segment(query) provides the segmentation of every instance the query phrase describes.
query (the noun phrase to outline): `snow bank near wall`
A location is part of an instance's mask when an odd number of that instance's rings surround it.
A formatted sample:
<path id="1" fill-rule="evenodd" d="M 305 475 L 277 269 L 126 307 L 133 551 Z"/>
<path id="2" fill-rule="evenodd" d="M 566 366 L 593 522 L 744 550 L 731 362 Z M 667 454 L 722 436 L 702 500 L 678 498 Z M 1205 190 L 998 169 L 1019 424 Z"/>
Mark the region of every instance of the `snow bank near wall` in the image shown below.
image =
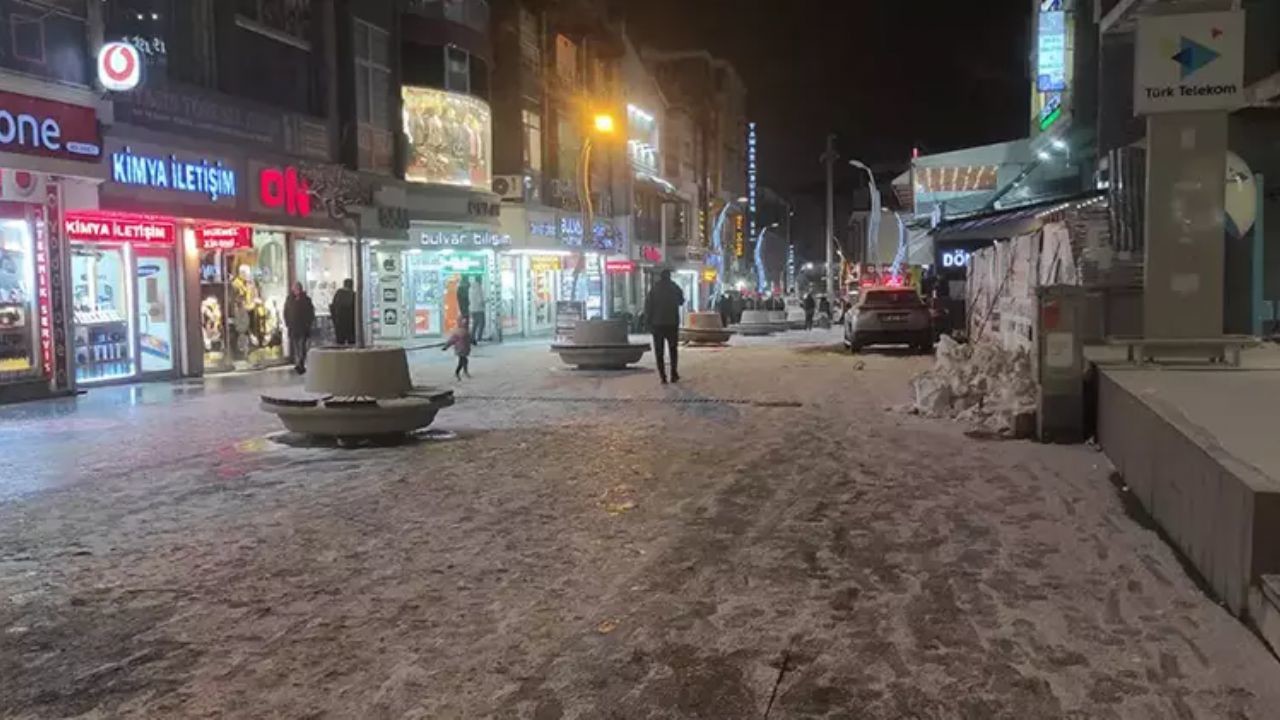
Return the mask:
<path id="1" fill-rule="evenodd" d="M 1037 393 L 1030 357 L 1026 349 L 1008 350 L 994 340 L 979 341 L 973 344 L 959 344 L 948 336 L 943 336 L 937 345 L 935 366 L 912 379 L 914 403 L 910 408 L 911 412 L 929 417 L 954 419 L 1006 437 L 1021 438 L 1034 434 Z"/>

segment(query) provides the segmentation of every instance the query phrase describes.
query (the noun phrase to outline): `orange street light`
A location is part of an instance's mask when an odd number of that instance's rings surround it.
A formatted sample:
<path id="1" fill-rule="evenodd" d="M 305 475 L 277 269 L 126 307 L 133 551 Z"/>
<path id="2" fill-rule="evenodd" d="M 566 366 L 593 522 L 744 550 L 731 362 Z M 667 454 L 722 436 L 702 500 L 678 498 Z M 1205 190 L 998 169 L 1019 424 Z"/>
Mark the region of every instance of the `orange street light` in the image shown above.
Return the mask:
<path id="1" fill-rule="evenodd" d="M 612 115 L 605 113 L 599 113 L 594 116 L 594 128 L 597 133 L 605 135 L 610 135 L 614 133 L 615 129 L 615 122 Z"/>

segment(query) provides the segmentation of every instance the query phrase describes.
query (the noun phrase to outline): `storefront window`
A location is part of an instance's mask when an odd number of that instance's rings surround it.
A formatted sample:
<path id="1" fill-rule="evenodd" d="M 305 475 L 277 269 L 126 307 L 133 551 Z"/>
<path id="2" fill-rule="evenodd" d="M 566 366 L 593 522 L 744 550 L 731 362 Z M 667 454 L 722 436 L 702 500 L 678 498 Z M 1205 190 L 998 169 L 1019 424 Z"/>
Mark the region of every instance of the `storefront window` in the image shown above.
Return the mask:
<path id="1" fill-rule="evenodd" d="M 352 246 L 343 240 L 306 239 L 297 241 L 295 245 L 296 280 L 301 283 L 313 302 L 317 317 L 313 335 L 313 345 L 337 342 L 329 309 L 335 293 L 346 279 L 354 278 Z"/>
<path id="2" fill-rule="evenodd" d="M 38 309 L 35 304 L 35 264 L 34 249 L 29 224 L 22 220 L 0 220 L 0 381 L 20 378 L 34 374 L 37 369 L 37 327 Z"/>
<path id="3" fill-rule="evenodd" d="M 518 256 L 504 255 L 499 258 L 500 278 L 500 285 L 499 304 L 501 327 L 504 335 L 517 336 L 523 331 L 520 307 L 520 294 L 519 290 L 520 266 Z"/>
<path id="4" fill-rule="evenodd" d="M 410 150 L 406 179 L 413 182 L 434 183 L 490 189 L 491 185 L 491 116 L 488 104 L 474 97 L 427 88 L 405 86 L 402 92 L 404 107 L 404 124 Z"/>
<path id="5" fill-rule="evenodd" d="M 282 361 L 285 356 L 283 320 L 283 307 L 288 291 L 287 263 L 284 233 L 253 231 L 252 247 L 235 250 L 203 250 L 201 257 L 201 320 L 206 370 L 213 371 L 260 367 Z"/>
<path id="6" fill-rule="evenodd" d="M 76 375 L 77 382 L 93 382 L 132 377 L 135 373 L 131 339 L 133 335 L 128 308 L 127 268 L 130 263 L 126 256 L 127 246 L 77 245 L 72 248 L 71 259 L 74 317 L 76 329 L 75 345 Z"/>
<path id="7" fill-rule="evenodd" d="M 573 261 L 570 259 L 570 268 L 562 272 L 561 299 L 566 300 L 572 298 L 579 301 L 585 301 L 586 317 L 590 319 L 599 319 L 603 317 L 604 303 L 604 276 L 602 270 L 602 256 L 596 253 L 585 253 L 581 273 L 575 273 L 571 267 Z"/>
<path id="8" fill-rule="evenodd" d="M 562 260 L 561 256 L 530 256 L 529 261 L 529 279 L 526 287 L 529 324 L 530 334 L 553 331 L 555 327 L 555 302 L 563 298 L 559 295 Z"/>

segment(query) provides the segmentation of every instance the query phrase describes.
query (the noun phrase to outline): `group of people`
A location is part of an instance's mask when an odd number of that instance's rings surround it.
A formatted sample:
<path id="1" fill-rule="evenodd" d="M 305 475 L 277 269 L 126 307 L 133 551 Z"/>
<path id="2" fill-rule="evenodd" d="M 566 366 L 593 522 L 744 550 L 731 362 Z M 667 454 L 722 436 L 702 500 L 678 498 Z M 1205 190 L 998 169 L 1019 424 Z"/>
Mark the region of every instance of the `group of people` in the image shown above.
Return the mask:
<path id="1" fill-rule="evenodd" d="M 314 303 L 301 282 L 295 282 L 285 303 L 283 314 L 295 360 L 295 370 L 299 375 L 306 372 L 306 362 L 316 318 Z M 329 308 L 334 327 L 335 340 L 338 345 L 354 345 L 356 341 L 356 313 L 357 303 L 353 279 L 345 279 L 342 288 L 335 292 Z"/>

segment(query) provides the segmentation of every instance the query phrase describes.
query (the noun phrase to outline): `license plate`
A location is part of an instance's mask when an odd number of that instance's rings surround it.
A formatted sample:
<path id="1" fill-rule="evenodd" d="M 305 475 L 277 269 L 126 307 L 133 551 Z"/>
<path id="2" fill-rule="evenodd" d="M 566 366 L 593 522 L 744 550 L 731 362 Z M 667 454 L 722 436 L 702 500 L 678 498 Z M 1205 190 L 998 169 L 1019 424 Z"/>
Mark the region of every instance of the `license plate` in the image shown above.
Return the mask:
<path id="1" fill-rule="evenodd" d="M 908 316 L 905 314 L 888 314 L 886 315 L 882 315 L 881 319 L 886 322 L 905 322 Z"/>

